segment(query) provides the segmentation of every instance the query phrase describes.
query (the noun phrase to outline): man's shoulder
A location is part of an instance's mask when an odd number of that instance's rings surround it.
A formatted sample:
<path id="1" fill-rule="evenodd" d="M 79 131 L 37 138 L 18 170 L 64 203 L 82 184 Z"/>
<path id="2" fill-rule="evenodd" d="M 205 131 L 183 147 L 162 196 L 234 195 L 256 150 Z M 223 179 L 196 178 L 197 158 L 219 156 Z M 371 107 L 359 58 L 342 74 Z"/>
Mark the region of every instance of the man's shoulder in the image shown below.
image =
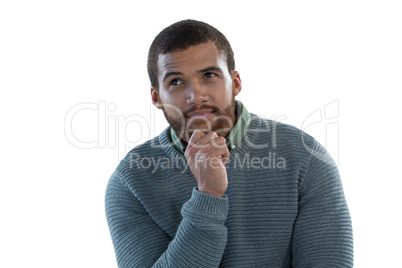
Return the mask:
<path id="1" fill-rule="evenodd" d="M 266 150 L 274 150 L 279 152 L 284 155 L 289 159 L 295 158 L 299 161 L 309 161 L 314 158 L 319 160 L 324 163 L 329 164 L 329 166 L 337 166 L 331 155 L 327 150 L 319 141 L 309 134 L 304 131 L 304 130 L 292 125 L 286 123 L 268 119 L 252 114 L 254 122 L 259 122 L 253 126 L 256 127 L 260 127 L 259 132 L 261 132 L 256 140 L 262 144 L 267 143 Z"/>
<path id="2" fill-rule="evenodd" d="M 312 147 L 317 141 L 310 135 L 301 129 L 297 127 L 283 122 L 265 118 L 255 114 L 250 113 L 251 118 L 251 122 L 249 132 L 256 132 L 260 133 L 260 139 L 264 137 L 276 145 L 297 146 L 305 146 Z"/>

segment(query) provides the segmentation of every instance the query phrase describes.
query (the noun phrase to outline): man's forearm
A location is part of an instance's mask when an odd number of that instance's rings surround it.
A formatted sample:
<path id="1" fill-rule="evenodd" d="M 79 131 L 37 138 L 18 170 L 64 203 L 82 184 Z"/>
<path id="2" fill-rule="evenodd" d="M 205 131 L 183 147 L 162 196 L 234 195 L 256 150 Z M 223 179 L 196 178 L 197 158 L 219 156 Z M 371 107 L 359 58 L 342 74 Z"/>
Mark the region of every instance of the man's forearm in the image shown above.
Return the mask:
<path id="1" fill-rule="evenodd" d="M 183 218 L 175 237 L 170 243 L 167 249 L 158 260 L 153 267 L 218 267 L 220 263 L 227 241 L 227 229 L 224 224 L 227 217 L 228 207 L 228 201 L 227 197 L 221 198 L 200 192 L 194 188 L 192 196 L 183 206 L 182 211 Z"/>

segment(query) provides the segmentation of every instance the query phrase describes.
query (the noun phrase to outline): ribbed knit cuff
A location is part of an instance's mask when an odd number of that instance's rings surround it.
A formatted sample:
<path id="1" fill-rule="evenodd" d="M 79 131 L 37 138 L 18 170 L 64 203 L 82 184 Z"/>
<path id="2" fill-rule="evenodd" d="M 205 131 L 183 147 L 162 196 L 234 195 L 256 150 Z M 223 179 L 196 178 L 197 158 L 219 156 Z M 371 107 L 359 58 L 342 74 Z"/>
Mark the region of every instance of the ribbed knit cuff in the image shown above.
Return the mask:
<path id="1" fill-rule="evenodd" d="M 193 188 L 192 197 L 183 205 L 182 209 L 182 213 L 185 218 L 187 216 L 196 218 L 201 217 L 206 217 L 214 219 L 220 221 L 225 221 L 227 217 L 228 211 L 228 198 L 224 195 L 223 197 L 219 197 L 204 193 L 199 191 L 195 188 Z"/>

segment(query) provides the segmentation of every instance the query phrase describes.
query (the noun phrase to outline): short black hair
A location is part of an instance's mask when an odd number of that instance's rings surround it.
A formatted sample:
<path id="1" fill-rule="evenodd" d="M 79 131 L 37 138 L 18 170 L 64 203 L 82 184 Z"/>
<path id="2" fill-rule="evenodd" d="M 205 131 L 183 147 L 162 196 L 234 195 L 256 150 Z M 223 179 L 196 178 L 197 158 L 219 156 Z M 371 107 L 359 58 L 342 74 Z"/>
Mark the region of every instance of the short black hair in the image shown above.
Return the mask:
<path id="1" fill-rule="evenodd" d="M 148 73 L 152 87 L 158 90 L 159 89 L 158 76 L 158 66 L 157 66 L 159 54 L 165 54 L 172 52 L 189 49 L 189 47 L 212 41 L 214 42 L 218 49 L 226 58 L 229 73 L 232 73 L 235 69 L 235 65 L 234 54 L 230 44 L 224 35 L 214 27 L 204 22 L 189 19 L 187 20 L 183 20 L 175 23 L 162 30 L 155 38 L 150 48 L 148 56 Z"/>

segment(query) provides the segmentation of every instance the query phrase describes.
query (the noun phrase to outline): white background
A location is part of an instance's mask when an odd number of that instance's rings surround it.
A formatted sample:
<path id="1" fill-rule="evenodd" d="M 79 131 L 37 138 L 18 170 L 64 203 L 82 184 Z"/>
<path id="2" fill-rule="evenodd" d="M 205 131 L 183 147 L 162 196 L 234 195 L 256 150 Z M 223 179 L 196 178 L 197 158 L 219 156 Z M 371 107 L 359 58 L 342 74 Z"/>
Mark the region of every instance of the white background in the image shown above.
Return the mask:
<path id="1" fill-rule="evenodd" d="M 257 1 L 114 1 L 2 1 L 0 5 L 1 171 L 0 199 L 1 213 L 0 243 L 1 249 L 0 267 L 117 267 L 104 212 L 104 194 L 108 179 L 127 150 L 156 135 L 167 126 L 162 113 L 151 109 L 149 83 L 146 68 L 147 53 L 153 38 L 165 27 L 179 20 L 190 18 L 205 21 L 222 31 L 230 41 L 234 50 L 237 68 L 242 78 L 243 89 L 238 97 L 251 112 L 302 128 L 311 114 L 327 105 L 337 117 L 312 125 L 306 130 L 326 146 L 338 163 L 348 204 L 351 212 L 354 231 L 355 267 L 395 267 L 400 264 L 401 219 L 400 174 L 401 159 L 400 94 L 402 87 L 402 9 L 399 1 L 278 1 L 265 3 Z M 76 112 L 67 131 L 64 123 L 75 106 L 86 102 L 98 109 Z M 98 141 L 96 148 L 84 149 L 65 135 L 72 131 L 78 141 Z"/>

